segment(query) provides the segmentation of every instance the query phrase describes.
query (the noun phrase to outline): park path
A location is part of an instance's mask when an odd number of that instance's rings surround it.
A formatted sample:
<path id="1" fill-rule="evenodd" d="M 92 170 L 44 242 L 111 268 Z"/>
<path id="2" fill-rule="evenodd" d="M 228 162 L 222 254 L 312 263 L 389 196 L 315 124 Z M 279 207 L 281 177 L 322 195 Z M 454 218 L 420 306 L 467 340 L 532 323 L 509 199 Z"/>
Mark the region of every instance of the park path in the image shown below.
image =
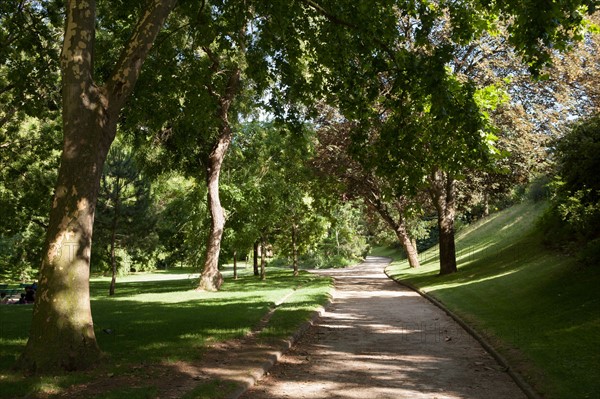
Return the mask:
<path id="1" fill-rule="evenodd" d="M 336 282 L 332 304 L 289 352 L 283 356 L 264 378 L 241 397 L 249 399 L 280 398 L 485 398 L 525 398 L 524 394 L 496 361 L 461 327 L 441 310 L 416 293 L 388 279 L 383 271 L 389 260 L 377 257 L 368 257 L 365 263 L 349 268 L 314 272 L 334 277 Z"/>

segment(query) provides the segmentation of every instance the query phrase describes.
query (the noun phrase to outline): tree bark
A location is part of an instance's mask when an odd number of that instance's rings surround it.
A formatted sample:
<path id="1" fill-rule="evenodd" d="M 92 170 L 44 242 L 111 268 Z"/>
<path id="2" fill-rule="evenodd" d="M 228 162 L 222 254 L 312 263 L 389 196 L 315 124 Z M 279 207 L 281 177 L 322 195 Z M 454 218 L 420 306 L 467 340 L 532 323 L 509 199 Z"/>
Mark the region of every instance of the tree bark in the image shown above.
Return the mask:
<path id="1" fill-rule="evenodd" d="M 364 196 L 367 204 L 379 214 L 387 225 L 394 231 L 400 243 L 404 249 L 411 268 L 416 268 L 420 266 L 417 249 L 408 233 L 405 224 L 404 218 L 400 216 L 397 222 L 392 216 L 385 205 L 379 200 L 378 196 L 373 193 L 372 195 L 368 197 Z M 400 213 L 402 206 L 396 205 Z"/>
<path id="2" fill-rule="evenodd" d="M 261 280 L 265 280 L 266 278 L 266 243 L 264 238 L 265 237 L 261 238 L 261 255 L 260 270 L 260 274 Z"/>
<path id="3" fill-rule="evenodd" d="M 292 243 L 292 249 L 293 269 L 293 273 L 294 277 L 299 275 L 298 266 L 298 258 L 297 237 L 297 225 L 294 223 L 292 223 L 292 229 L 291 233 Z"/>
<path id="4" fill-rule="evenodd" d="M 225 154 L 231 140 L 231 133 L 221 137 L 217 145 L 209 157 L 209 165 L 207 169 L 207 182 L 208 192 L 207 196 L 211 221 L 209 236 L 207 244 L 206 256 L 203 269 L 197 289 L 208 291 L 218 291 L 223 283 L 223 279 L 222 275 L 218 269 L 218 263 L 222 236 L 225 223 L 225 214 L 220 202 L 219 191 L 219 177 L 222 164 Z"/>
<path id="5" fill-rule="evenodd" d="M 207 245 L 206 256 L 203 270 L 197 290 L 214 291 L 219 291 L 224 279 L 218 269 L 218 263 L 222 236 L 225 224 L 225 214 L 220 202 L 219 191 L 219 180 L 222 164 L 232 138 L 232 132 L 229 121 L 229 110 L 232 102 L 237 92 L 241 74 L 241 70 L 237 67 L 230 75 L 224 95 L 219 95 L 210 89 L 211 95 L 217 99 L 219 104 L 217 114 L 221 124 L 219 137 L 216 144 L 208 157 L 206 176 L 208 191 L 207 195 L 211 221 L 211 226 Z M 214 62 L 219 63 L 215 58 Z"/>
<path id="6" fill-rule="evenodd" d="M 429 192 L 437 212 L 439 235 L 440 275 L 444 275 L 453 273 L 457 271 L 454 222 L 455 214 L 455 198 L 454 179 L 450 176 L 441 171 L 437 171 L 430 176 L 430 188 Z"/>
<path id="7" fill-rule="evenodd" d="M 487 191 L 484 191 L 484 197 L 483 201 L 484 201 L 483 217 L 488 217 L 490 213 L 489 202 L 489 195 Z"/>
<path id="8" fill-rule="evenodd" d="M 238 276 L 237 271 L 237 251 L 234 250 L 233 257 L 233 279 L 236 280 L 237 280 Z"/>
<path id="9" fill-rule="evenodd" d="M 411 268 L 415 268 L 420 267 L 420 263 L 418 257 L 418 252 L 415 244 L 411 238 L 408 234 L 404 225 L 399 223 L 395 232 L 404 249 Z"/>
<path id="10" fill-rule="evenodd" d="M 84 1 L 71 0 L 67 4 L 64 45 L 61 55 L 63 109 L 63 149 L 44 247 L 37 292 L 28 342 L 17 366 L 29 372 L 52 373 L 86 368 L 96 364 L 101 354 L 96 340 L 90 307 L 89 286 L 90 259 L 94 216 L 102 170 L 110 146 L 115 138 L 118 114 L 136 82 L 143 62 L 157 34 L 175 3 L 175 0 L 156 1 L 150 4 L 142 15 L 122 53 L 115 70 L 104 86 L 100 87 L 93 82 L 93 50 L 95 33 L 95 0 Z"/>
<path id="11" fill-rule="evenodd" d="M 253 247 L 253 268 L 254 276 L 259 276 L 260 274 L 258 264 L 258 254 L 259 242 L 258 240 L 254 242 Z"/>

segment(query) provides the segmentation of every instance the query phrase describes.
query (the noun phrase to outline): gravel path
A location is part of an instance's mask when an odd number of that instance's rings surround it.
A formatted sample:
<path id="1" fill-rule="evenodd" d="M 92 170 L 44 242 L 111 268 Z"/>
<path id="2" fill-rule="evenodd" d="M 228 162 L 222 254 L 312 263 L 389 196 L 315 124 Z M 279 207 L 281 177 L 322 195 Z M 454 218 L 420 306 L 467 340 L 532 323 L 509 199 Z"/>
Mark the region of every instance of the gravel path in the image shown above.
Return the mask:
<path id="1" fill-rule="evenodd" d="M 271 369 L 270 373 L 242 396 L 247 399 L 274 398 L 409 398 L 526 398 L 523 393 L 508 375 L 482 347 L 453 320 L 442 311 L 416 293 L 389 280 L 382 271 L 388 262 L 386 258 L 368 257 L 365 263 L 351 268 L 315 272 L 333 276 L 336 280 L 333 304 L 291 350 Z"/>

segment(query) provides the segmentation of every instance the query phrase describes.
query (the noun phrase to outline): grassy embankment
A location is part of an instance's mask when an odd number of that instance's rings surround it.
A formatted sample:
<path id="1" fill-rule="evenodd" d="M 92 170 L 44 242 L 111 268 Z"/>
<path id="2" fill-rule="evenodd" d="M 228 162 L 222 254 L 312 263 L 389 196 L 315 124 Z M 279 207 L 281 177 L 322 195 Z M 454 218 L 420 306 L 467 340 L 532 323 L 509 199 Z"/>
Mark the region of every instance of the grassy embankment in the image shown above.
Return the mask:
<path id="1" fill-rule="evenodd" d="M 438 276 L 439 260 L 435 247 L 422 254 L 422 268 L 409 269 L 406 261 L 396 259 L 388 268 L 388 273 L 417 287 L 438 299 L 488 339 L 535 388 L 547 398 L 600 398 L 600 392 L 600 265 L 580 265 L 572 258 L 554 252 L 541 245 L 542 235 L 535 229 L 535 222 L 544 210 L 544 205 L 527 203 L 519 205 L 489 217 L 463 229 L 457 236 L 457 256 L 460 272 L 447 276 Z"/>
<path id="2" fill-rule="evenodd" d="M 295 331 L 319 305 L 327 300 L 331 284 L 330 280 L 302 272 L 299 277 L 293 278 L 291 270 L 269 268 L 266 282 L 250 275 L 252 268 L 246 268 L 238 280 L 226 279 L 221 291 L 216 293 L 198 292 L 193 290 L 195 281 L 190 270 L 178 269 L 123 277 L 118 280 L 116 295 L 108 298 L 109 278 L 93 278 L 91 282 L 92 307 L 96 335 L 100 346 L 107 355 L 101 365 L 90 373 L 76 373 L 55 377 L 24 377 L 10 369 L 26 343 L 31 317 L 32 305 L 0 305 L 0 398 L 32 397 L 37 395 L 49 397 L 76 383 L 85 383 L 100 375 L 121 376 L 144 372 L 145 365 L 174 363 L 180 360 L 192 361 L 200 358 L 206 344 L 242 337 L 253 329 L 274 304 L 285 298 L 285 302 L 278 307 L 261 335 L 266 339 L 286 337 Z M 143 387 L 127 388 L 97 398 L 126 397 L 130 399 L 156 397 L 156 387 L 151 385 Z M 201 389 L 194 391 L 194 397 L 214 397 L 214 390 L 225 389 L 216 382 L 205 384 L 206 392 Z"/>

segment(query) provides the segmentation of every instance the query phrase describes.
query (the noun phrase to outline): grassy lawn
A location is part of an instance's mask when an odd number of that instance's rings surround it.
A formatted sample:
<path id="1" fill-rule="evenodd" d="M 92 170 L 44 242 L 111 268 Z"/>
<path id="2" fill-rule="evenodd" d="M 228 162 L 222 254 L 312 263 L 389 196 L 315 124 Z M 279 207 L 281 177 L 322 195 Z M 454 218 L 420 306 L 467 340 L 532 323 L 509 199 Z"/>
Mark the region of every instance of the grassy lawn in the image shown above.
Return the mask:
<path id="1" fill-rule="evenodd" d="M 409 269 L 406 261 L 395 260 L 387 271 L 396 278 L 409 282 L 437 298 L 490 340 L 538 391 L 550 398 L 600 398 L 600 392 L 600 276 L 600 265 L 580 265 L 572 258 L 551 252 L 540 244 L 541 238 L 535 227 L 535 221 L 544 210 L 544 204 L 521 204 L 492 216 L 462 230 L 457 237 L 457 253 L 459 272 L 449 276 L 438 277 L 439 263 L 436 247 L 424 253 L 422 267 L 416 270 Z"/>
<path id="2" fill-rule="evenodd" d="M 28 305 L 0 305 L 0 398 L 29 397 L 37 393 L 49 395 L 56 393 L 73 384 L 94 378 L 94 373 L 110 373 L 118 375 L 128 372 L 140 365 L 200 358 L 206 344 L 241 337 L 252 330 L 272 307 L 285 298 L 285 302 L 278 306 L 263 334 L 264 339 L 287 337 L 321 304 L 327 300 L 331 285 L 330 280 L 304 272 L 294 279 L 291 270 L 268 268 L 266 282 L 252 276 L 250 268 L 242 270 L 239 280 L 230 279 L 231 269 L 224 272 L 226 279 L 221 292 L 211 293 L 194 291 L 195 275 L 189 270 L 181 269 L 129 276 L 118 279 L 116 295 L 108 298 L 109 278 L 95 277 L 91 282 L 92 309 L 98 343 L 106 355 L 104 363 L 91 373 L 76 373 L 55 377 L 24 377 L 10 369 L 26 342 L 30 323 L 32 307 Z M 121 393 L 130 399 L 153 397 L 154 387 L 133 388 Z M 216 388 L 209 383 L 205 388 L 211 390 Z M 200 391 L 193 397 L 204 397 Z"/>

